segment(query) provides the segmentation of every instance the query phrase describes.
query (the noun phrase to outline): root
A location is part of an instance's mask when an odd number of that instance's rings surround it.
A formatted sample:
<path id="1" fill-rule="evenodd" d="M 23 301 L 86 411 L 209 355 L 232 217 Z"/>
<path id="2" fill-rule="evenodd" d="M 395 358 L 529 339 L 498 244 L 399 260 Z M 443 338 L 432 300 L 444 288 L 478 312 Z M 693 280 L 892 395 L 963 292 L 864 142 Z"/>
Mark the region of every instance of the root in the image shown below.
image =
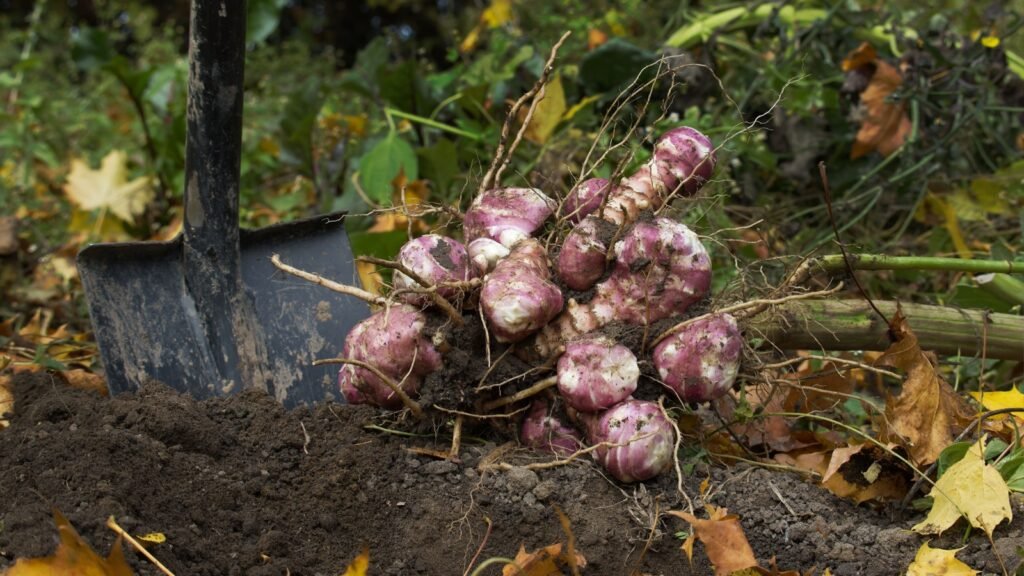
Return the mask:
<path id="1" fill-rule="evenodd" d="M 356 287 L 335 282 L 313 273 L 307 272 L 291 266 L 282 262 L 278 254 L 272 254 L 271 261 L 275 267 L 284 272 L 324 287 L 336 292 L 356 297 L 372 305 L 383 306 L 387 305 L 387 299 Z"/>
<path id="2" fill-rule="evenodd" d="M 531 386 L 512 395 L 499 398 L 484 404 L 483 408 L 486 413 L 494 409 L 526 399 L 556 385 L 557 385 L 557 377 L 553 376 L 544 379 Z"/>
<path id="3" fill-rule="evenodd" d="M 331 359 L 323 359 L 314 361 L 313 365 L 317 366 L 325 364 L 347 364 L 356 366 L 370 371 L 390 388 L 408 410 L 418 419 L 423 418 L 423 408 L 414 400 L 391 378 L 374 366 L 365 362 L 350 358 L 333 358 Z"/>
<path id="4" fill-rule="evenodd" d="M 424 294 L 430 297 L 433 302 L 446 314 L 455 325 L 460 327 L 464 325 L 464 321 L 460 312 L 453 307 L 451 303 L 437 292 L 437 286 L 431 284 L 406 266 L 399 262 L 368 256 L 357 257 L 357 261 L 367 262 L 379 266 L 395 270 L 407 276 L 413 280 L 423 288 L 423 290 L 409 291 Z M 400 290 L 394 294 L 400 293 Z"/>

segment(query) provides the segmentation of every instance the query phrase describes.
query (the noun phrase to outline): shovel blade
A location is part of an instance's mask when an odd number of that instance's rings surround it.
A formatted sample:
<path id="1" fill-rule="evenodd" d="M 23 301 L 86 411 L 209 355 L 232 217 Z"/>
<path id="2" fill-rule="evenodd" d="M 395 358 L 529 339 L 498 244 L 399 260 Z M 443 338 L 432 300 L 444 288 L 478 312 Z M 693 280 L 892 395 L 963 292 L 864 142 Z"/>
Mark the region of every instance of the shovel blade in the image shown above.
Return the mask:
<path id="1" fill-rule="evenodd" d="M 166 243 L 93 244 L 79 253 L 78 264 L 111 393 L 133 391 L 153 379 L 200 399 L 240 392 L 243 387 L 242 369 L 214 358 L 215 351 L 223 348 L 210 341 L 210 326 L 225 318 L 202 318 L 186 286 L 181 237 Z M 288 407 L 342 397 L 337 391 L 337 365 L 312 366 L 313 360 L 340 356 L 345 336 L 355 324 L 370 315 L 365 303 L 279 272 L 269 260 L 276 253 L 289 264 L 336 281 L 354 283 L 358 276 L 340 214 L 278 225 L 254 231 L 242 231 L 240 262 L 245 296 L 249 298 L 265 354 L 260 371 L 265 377 L 267 391 Z M 229 310 L 218 311 L 228 317 Z"/>

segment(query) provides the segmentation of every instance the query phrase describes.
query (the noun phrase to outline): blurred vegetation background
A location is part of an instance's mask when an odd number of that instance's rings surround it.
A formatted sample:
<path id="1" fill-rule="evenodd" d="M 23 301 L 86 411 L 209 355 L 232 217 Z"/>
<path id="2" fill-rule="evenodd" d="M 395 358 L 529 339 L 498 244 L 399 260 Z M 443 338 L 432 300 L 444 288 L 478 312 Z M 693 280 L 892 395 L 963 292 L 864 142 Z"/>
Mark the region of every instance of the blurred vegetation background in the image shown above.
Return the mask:
<path id="1" fill-rule="evenodd" d="M 391 257 L 410 234 L 443 227 L 458 232 L 447 206 L 465 206 L 492 156 L 509 103 L 535 84 L 551 46 L 568 30 L 548 97 L 529 127 L 504 183 L 537 185 L 555 197 L 565 194 L 585 171 L 604 176 L 644 161 L 651 141 L 668 127 L 693 124 L 720 145 L 717 177 L 698 199 L 680 201 L 679 214 L 716 242 L 716 291 L 757 291 L 790 261 L 783 257 L 836 250 L 816 164 L 827 163 L 837 223 L 845 241 L 864 251 L 974 258 L 1019 258 L 1024 194 L 1024 39 L 1022 13 L 1010 3 L 817 0 L 778 2 L 590 0 L 370 0 L 362 2 L 250 0 L 245 98 L 242 224 L 255 227 L 327 211 L 348 210 L 350 233 L 356 252 Z M 0 315 L 23 324 L 42 306 L 60 322 L 88 330 L 72 259 L 80 246 L 93 241 L 169 239 L 180 229 L 182 190 L 188 1 L 0 0 L 0 290 Z M 897 296 L 1007 311 L 1014 305 L 985 294 L 960 274 L 873 274 L 870 289 Z M 752 284 L 745 272 L 755 265 L 769 273 Z M 613 144 L 632 126 L 638 134 L 621 147 Z M 609 157 L 595 168 L 588 151 Z"/>

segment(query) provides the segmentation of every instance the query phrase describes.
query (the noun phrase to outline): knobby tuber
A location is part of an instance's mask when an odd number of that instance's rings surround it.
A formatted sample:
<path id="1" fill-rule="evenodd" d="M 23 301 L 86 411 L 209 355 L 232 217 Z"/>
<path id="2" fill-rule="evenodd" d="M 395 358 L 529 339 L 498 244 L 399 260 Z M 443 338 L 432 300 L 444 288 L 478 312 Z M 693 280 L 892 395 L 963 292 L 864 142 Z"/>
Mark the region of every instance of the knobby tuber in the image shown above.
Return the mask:
<path id="1" fill-rule="evenodd" d="M 401 304 L 389 306 L 357 325 L 344 341 L 345 364 L 338 375 L 341 392 L 348 401 L 399 409 L 403 404 L 394 387 L 413 397 L 430 375 L 430 386 L 452 386 L 461 408 L 488 411 L 526 401 L 532 403 L 518 428 L 521 444 L 564 456 L 579 451 L 589 441 L 594 456 L 615 478 L 627 482 L 647 480 L 665 469 L 673 459 L 674 429 L 659 404 L 632 398 L 642 377 L 637 355 L 652 361 L 662 383 L 684 401 L 706 401 L 727 391 L 737 376 L 741 344 L 737 323 L 729 315 L 713 315 L 674 330 L 650 350 L 634 342 L 628 347 L 614 336 L 633 325 L 649 330 L 660 320 L 681 317 L 689 307 L 707 296 L 711 279 L 711 259 L 696 233 L 675 220 L 657 214 L 675 195 L 692 195 L 710 178 L 716 162 L 712 143 L 692 127 L 669 130 L 656 143 L 651 158 L 633 174 L 615 181 L 594 178 L 578 183 L 559 205 L 538 188 L 495 188 L 477 195 L 463 217 L 464 243 L 432 233 L 409 241 L 399 252 L 398 263 L 417 278 L 395 271 L 393 287 Z M 455 374 L 471 352 L 450 336 L 453 328 L 434 307 L 448 304 L 438 296 L 461 308 L 467 325 L 484 323 L 488 369 L 484 374 Z M 530 366 L 525 375 L 555 370 L 558 374 L 532 384 L 528 376 L 488 378 L 492 369 L 491 345 L 501 350 L 497 363 L 507 356 Z M 567 301 L 560 287 L 575 291 Z M 452 363 L 442 373 L 444 353 Z M 548 244 L 538 239 L 546 227 Z M 431 387 L 431 402 L 440 396 Z M 564 417 L 584 429 L 583 435 Z M 510 395 L 502 386 L 515 386 Z"/>
<path id="2" fill-rule="evenodd" d="M 715 314 L 699 319 L 666 337 L 654 347 L 652 356 L 656 368 L 663 383 L 676 393 L 682 402 L 704 402 L 713 400 L 725 394 L 732 385 L 738 373 L 742 343 L 742 338 L 735 318 L 728 314 Z"/>

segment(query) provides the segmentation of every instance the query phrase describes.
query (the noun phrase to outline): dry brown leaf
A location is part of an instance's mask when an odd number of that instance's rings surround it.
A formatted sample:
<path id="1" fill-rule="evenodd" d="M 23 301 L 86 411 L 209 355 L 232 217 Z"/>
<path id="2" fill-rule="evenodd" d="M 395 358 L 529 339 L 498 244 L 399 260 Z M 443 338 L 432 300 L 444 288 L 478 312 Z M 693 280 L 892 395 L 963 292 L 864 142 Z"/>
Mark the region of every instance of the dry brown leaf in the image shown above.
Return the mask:
<path id="1" fill-rule="evenodd" d="M 885 501 L 898 500 L 906 494 L 908 487 L 907 479 L 896 466 L 892 465 L 888 453 L 872 446 L 867 451 L 863 448 L 856 450 L 850 447 L 836 449 L 832 451 L 822 451 L 787 454 L 779 454 L 774 457 L 776 461 L 799 469 L 812 471 L 822 477 L 821 485 L 837 496 L 851 500 L 858 504 L 868 501 Z M 863 450 L 870 453 L 870 457 L 860 457 L 851 463 L 851 459 Z M 836 469 L 830 472 L 832 463 Z"/>
<path id="2" fill-rule="evenodd" d="M 703 544 L 705 552 L 715 569 L 716 576 L 724 576 L 740 570 L 756 567 L 758 563 L 736 515 L 729 515 L 726 509 L 707 505 L 708 519 L 700 519 L 686 512 L 678 511 L 669 511 L 668 513 L 687 521 L 693 529 L 690 539 L 696 538 Z M 692 554 L 692 541 L 689 545 Z"/>
<path id="3" fill-rule="evenodd" d="M 502 572 L 502 576 L 561 576 L 565 574 L 564 569 L 569 569 L 574 561 L 576 567 L 582 567 L 586 565 L 586 561 L 582 554 L 576 552 L 574 558 L 570 556 L 568 552 L 563 553 L 561 543 L 557 543 L 530 553 L 526 552 L 525 547 L 521 547 L 512 563 L 506 565 Z"/>
<path id="4" fill-rule="evenodd" d="M 69 386 L 79 389 L 96 393 L 105 396 L 109 393 L 105 379 L 101 376 L 83 369 L 73 369 L 57 373 L 64 378 Z"/>
<path id="5" fill-rule="evenodd" d="M 935 462 L 944 448 L 951 444 L 957 432 L 970 422 L 972 412 L 967 404 L 938 373 L 929 358 L 919 347 L 917 338 L 900 310 L 891 321 L 890 331 L 897 339 L 876 363 L 904 371 L 906 378 L 901 393 L 896 397 L 887 398 L 885 416 L 890 426 L 888 432 L 895 434 L 917 465 L 927 465 Z"/>
<path id="6" fill-rule="evenodd" d="M 107 558 L 101 558 L 79 535 L 64 516 L 54 508 L 54 520 L 58 530 L 59 540 L 58 548 L 52 556 L 43 558 L 20 559 L 5 572 L 3 576 L 131 576 L 132 572 L 125 559 L 120 536 L 115 542 Z"/>
<path id="7" fill-rule="evenodd" d="M 912 125 L 905 109 L 905 104 L 886 101 L 888 97 L 900 87 L 903 81 L 901 73 L 894 67 L 878 57 L 873 47 L 865 41 L 842 61 L 843 72 L 860 74 L 871 77 L 867 86 L 860 96 L 860 101 L 864 109 L 861 125 L 851 151 L 851 158 L 857 158 L 876 150 L 884 156 L 891 154 L 903 144 L 911 130 Z"/>

